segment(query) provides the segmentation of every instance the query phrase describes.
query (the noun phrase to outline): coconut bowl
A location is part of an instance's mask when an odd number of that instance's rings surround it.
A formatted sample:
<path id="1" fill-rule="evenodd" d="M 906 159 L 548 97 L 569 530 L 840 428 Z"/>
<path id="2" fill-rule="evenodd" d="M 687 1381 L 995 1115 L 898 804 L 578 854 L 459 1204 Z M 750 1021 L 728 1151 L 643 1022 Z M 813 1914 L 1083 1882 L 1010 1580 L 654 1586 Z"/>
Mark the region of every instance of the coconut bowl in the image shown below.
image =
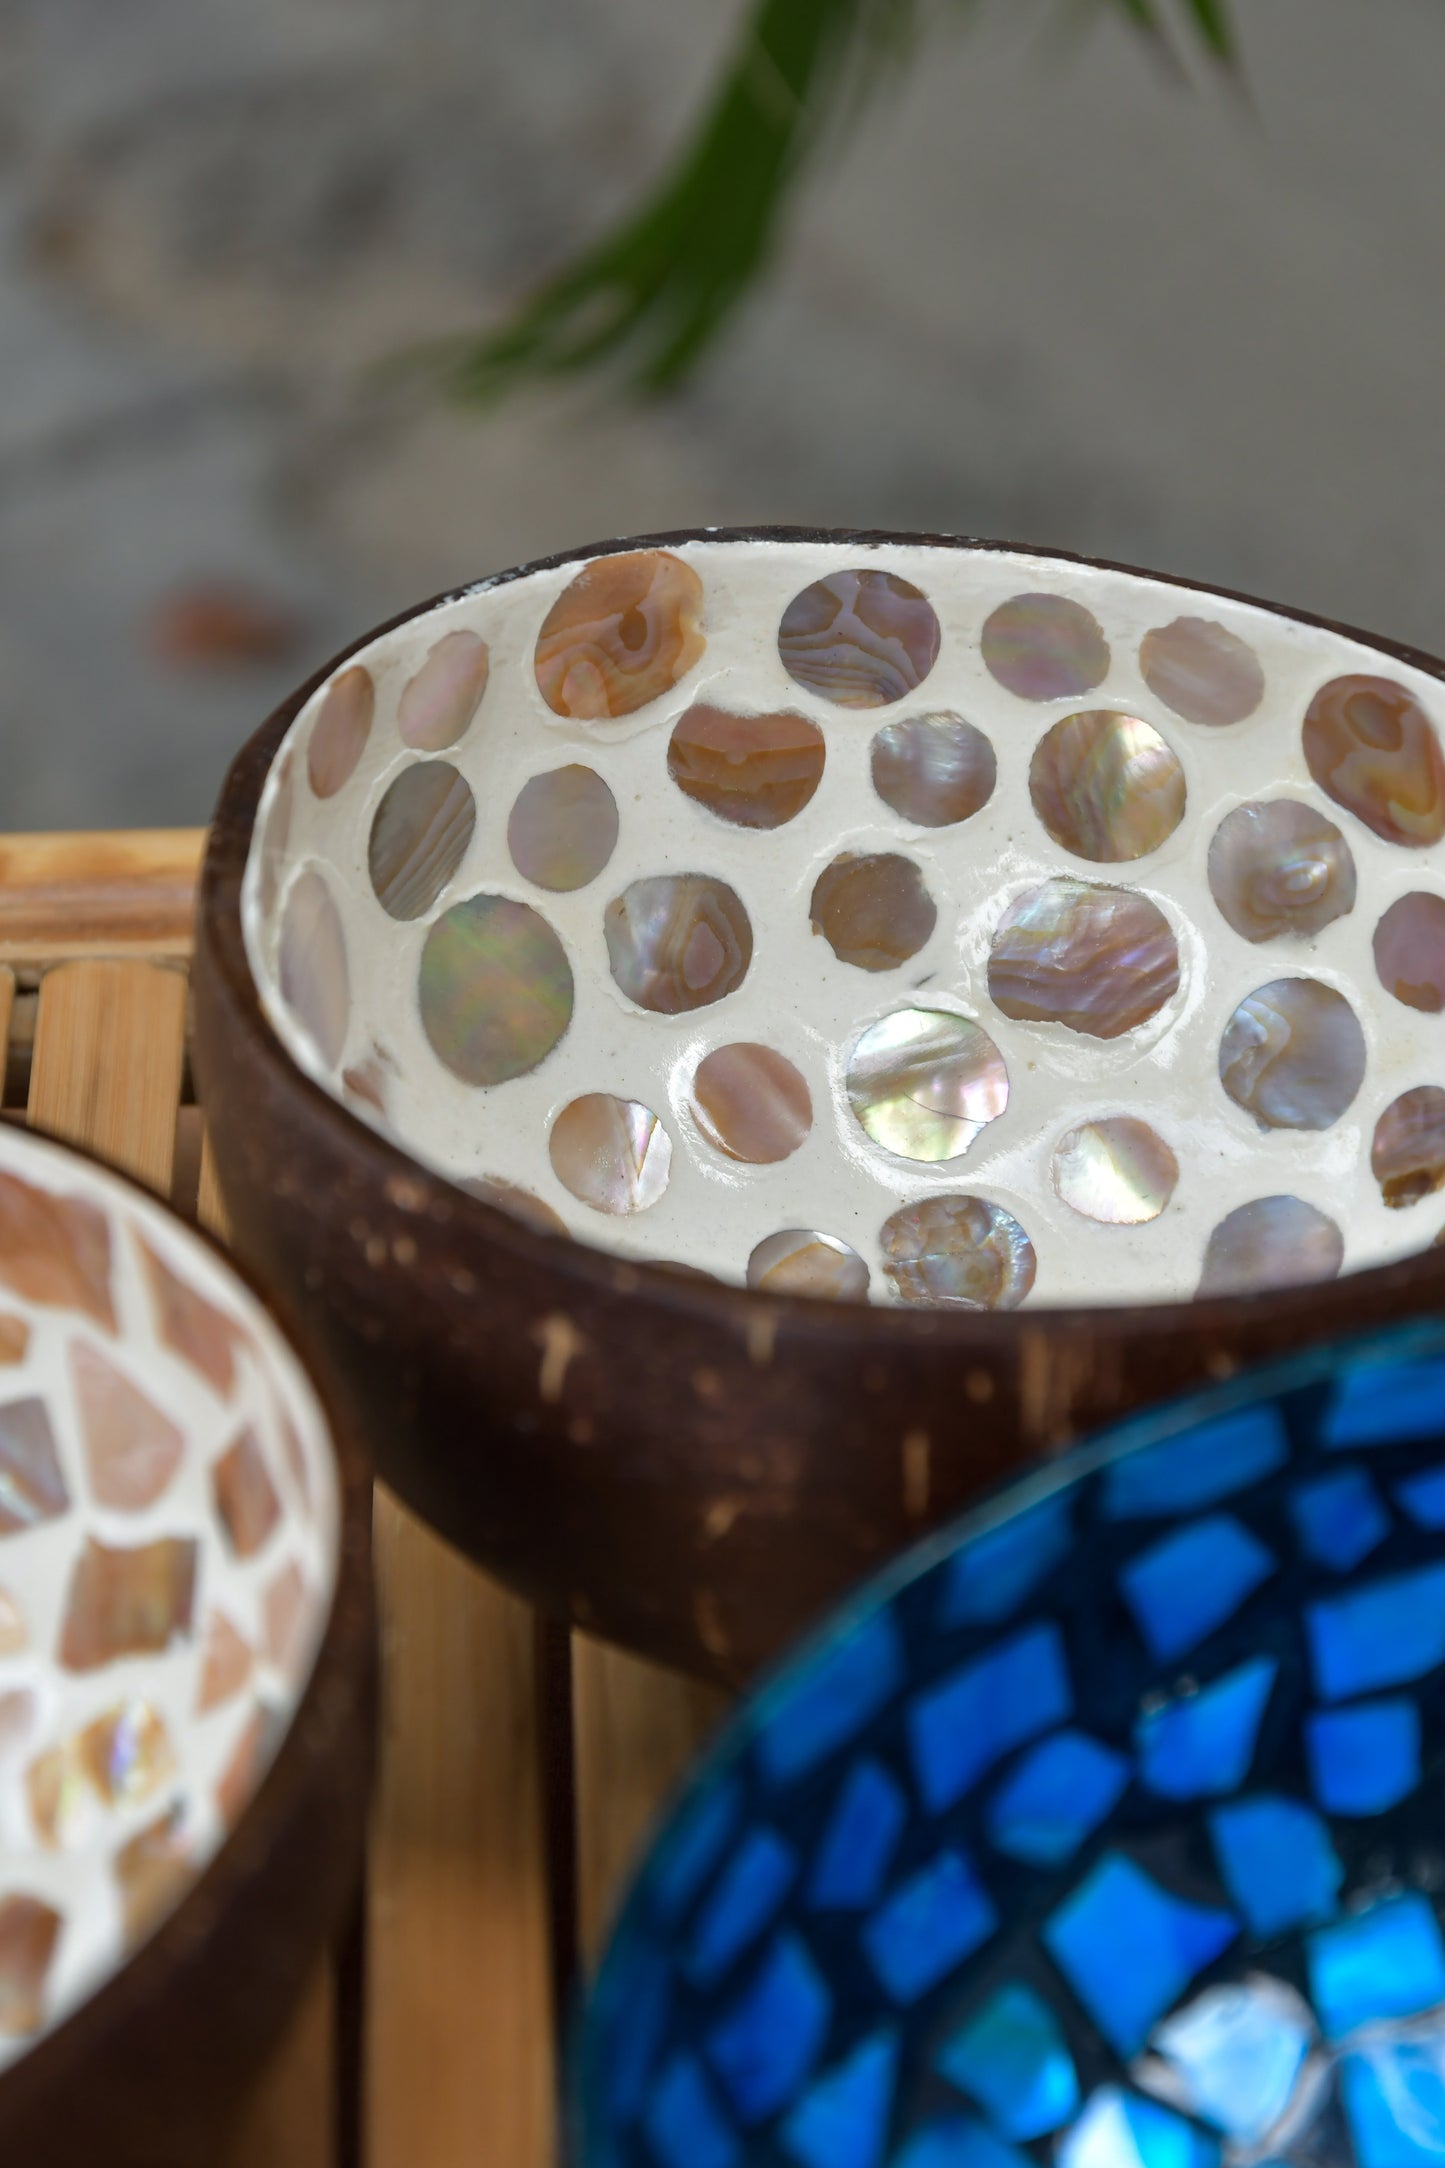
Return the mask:
<path id="1" fill-rule="evenodd" d="M 601 1967 L 579 2042 L 573 2158 L 584 2168 L 1194 2168 L 1263 2161 L 1383 2168 L 1435 2159 L 1445 2138 L 1445 1334 L 1417 1329 L 1346 1357 L 1312 1351 L 1280 1372 L 1141 1420 L 1015 1486 L 876 1580 L 743 1706 L 689 1784 L 641 1870 Z"/>
<path id="2" fill-rule="evenodd" d="M 201 886 L 196 1055 L 240 1252 L 299 1322 L 308 1354 L 392 1485 L 451 1539 L 545 1609 L 658 1658 L 737 1680 L 865 1572 L 990 1483 L 1125 1411 L 1279 1351 L 1442 1303 L 1445 1152 L 1445 767 L 1440 664 L 1298 614 L 1110 565 L 946 538 L 777 531 L 657 536 L 552 558 L 433 601 L 362 640 L 290 699 L 238 757 L 222 793 Z"/>
<path id="3" fill-rule="evenodd" d="M 284 1337 L 220 1251 L 141 1191 L 85 1157 L 0 1128 L 0 2041 L 0 2155 L 39 2168 L 102 2160 L 163 2168 L 211 2160 L 356 1885 L 366 1800 L 372 1724 L 367 1482 Z"/>

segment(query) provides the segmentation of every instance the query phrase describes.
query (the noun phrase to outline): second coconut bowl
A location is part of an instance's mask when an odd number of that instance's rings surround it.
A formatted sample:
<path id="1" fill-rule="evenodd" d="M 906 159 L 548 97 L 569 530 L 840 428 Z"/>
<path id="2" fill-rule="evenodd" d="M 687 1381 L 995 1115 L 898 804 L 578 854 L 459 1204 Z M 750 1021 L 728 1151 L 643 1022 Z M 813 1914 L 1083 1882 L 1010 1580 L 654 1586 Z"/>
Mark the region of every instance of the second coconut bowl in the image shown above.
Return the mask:
<path id="1" fill-rule="evenodd" d="M 1124 569 L 947 538 L 775 531 L 658 536 L 551 559 L 431 602 L 361 642 L 286 703 L 241 754 L 224 788 L 202 883 L 195 1051 L 239 1248 L 309 1333 L 309 1352 L 395 1488 L 445 1534 L 546 1609 L 651 1655 L 721 1678 L 742 1678 L 843 1588 L 996 1479 L 1112 1417 L 1268 1354 L 1442 1304 L 1436 1189 L 1445 1177 L 1445 767 L 1440 664 L 1295 614 Z"/>

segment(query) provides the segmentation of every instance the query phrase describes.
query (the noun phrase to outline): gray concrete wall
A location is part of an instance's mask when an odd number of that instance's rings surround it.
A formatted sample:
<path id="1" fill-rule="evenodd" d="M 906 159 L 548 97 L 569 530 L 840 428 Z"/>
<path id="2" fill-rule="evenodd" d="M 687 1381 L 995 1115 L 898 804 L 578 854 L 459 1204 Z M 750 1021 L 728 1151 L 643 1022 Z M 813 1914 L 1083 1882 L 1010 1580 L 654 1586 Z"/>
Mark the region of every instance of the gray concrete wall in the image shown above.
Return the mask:
<path id="1" fill-rule="evenodd" d="M 838 146 L 793 227 L 773 281 L 686 397 L 646 410 L 585 392 L 533 397 L 480 418 L 375 380 L 377 359 L 498 311 L 654 170 L 700 91 L 739 11 L 701 0 L 0 0 L 0 827 L 203 819 L 229 753 L 286 687 L 368 621 L 434 588 L 570 542 L 656 526 L 771 519 L 941 527 L 1075 547 L 1225 582 L 1445 649 L 1441 578 L 1445 4 L 1440 0 L 1241 0 L 1252 102 L 1172 83 L 1114 24 L 1063 44 L 1057 8 L 1000 0 L 935 35 L 925 61 Z M 247 661 L 162 652 L 175 601 L 199 582 L 279 603 L 289 621 Z"/>

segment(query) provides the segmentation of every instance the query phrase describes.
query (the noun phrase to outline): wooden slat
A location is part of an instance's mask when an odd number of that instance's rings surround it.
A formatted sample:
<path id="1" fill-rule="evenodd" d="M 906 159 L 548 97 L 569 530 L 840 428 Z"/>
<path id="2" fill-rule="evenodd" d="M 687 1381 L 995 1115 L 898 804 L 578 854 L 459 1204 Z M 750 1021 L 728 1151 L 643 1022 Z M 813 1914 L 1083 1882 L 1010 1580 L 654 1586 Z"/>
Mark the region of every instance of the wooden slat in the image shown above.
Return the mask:
<path id="1" fill-rule="evenodd" d="M 573 1685 L 576 1749 L 579 1929 L 584 1960 L 594 1962 L 644 1836 L 681 1775 L 728 1706 L 726 1696 L 578 1634 L 573 1640 Z"/>
<path id="2" fill-rule="evenodd" d="M 180 971 L 149 963 L 76 961 L 49 970 L 41 984 L 27 1115 L 32 1128 L 86 1147 L 164 1195 L 169 1192 L 184 1052 L 186 982 Z"/>
<path id="3" fill-rule="evenodd" d="M 7 1058 L 15 991 L 15 978 L 12 970 L 0 966 L 0 1108 L 4 1103 L 5 1081 L 7 1066 Z"/>
<path id="4" fill-rule="evenodd" d="M 383 1636 L 383 1760 L 372 1831 L 368 1935 L 368 2168 L 553 2168 L 554 2128 L 547 1919 L 539 1780 L 533 1621 L 527 1609 L 472 1569 L 380 1488 L 374 1520 Z"/>
<path id="5" fill-rule="evenodd" d="M 183 957 L 189 954 L 195 888 L 204 842 L 202 829 L 0 836 L 0 962 L 29 966 L 67 957 Z"/>

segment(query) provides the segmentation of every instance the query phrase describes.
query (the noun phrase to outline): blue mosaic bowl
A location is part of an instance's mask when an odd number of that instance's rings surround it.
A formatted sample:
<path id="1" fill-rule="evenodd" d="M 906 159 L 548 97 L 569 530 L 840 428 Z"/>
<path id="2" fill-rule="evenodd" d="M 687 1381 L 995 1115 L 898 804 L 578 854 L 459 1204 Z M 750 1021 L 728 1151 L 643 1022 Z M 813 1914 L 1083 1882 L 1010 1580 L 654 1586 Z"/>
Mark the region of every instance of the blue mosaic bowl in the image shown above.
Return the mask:
<path id="1" fill-rule="evenodd" d="M 1445 1331 L 1424 1327 L 1336 1355 L 1315 1355 L 1126 1427 L 1001 1497 L 879 1578 L 741 1710 L 685 1791 L 634 1887 L 598 1976 L 578 2049 L 572 2136 L 583 2168 L 1133 2168 L 1248 2168 L 1253 2162 L 1405 2168 L 1445 2159 Z"/>

